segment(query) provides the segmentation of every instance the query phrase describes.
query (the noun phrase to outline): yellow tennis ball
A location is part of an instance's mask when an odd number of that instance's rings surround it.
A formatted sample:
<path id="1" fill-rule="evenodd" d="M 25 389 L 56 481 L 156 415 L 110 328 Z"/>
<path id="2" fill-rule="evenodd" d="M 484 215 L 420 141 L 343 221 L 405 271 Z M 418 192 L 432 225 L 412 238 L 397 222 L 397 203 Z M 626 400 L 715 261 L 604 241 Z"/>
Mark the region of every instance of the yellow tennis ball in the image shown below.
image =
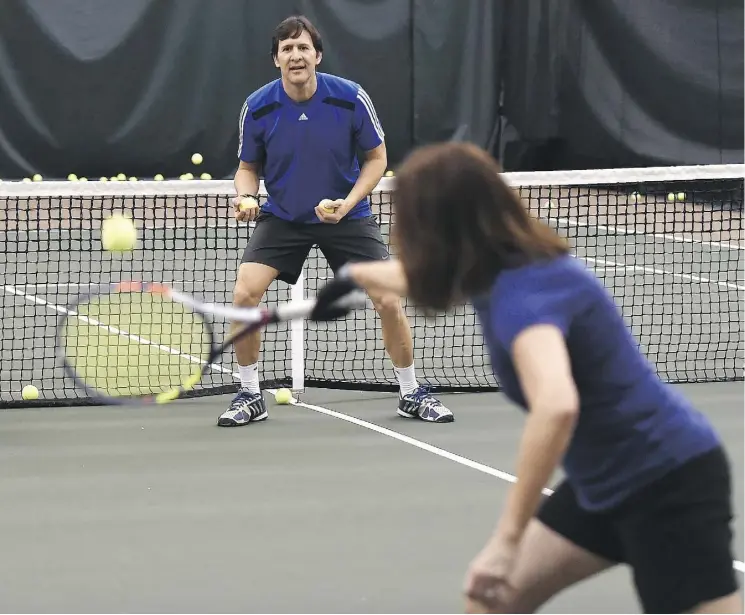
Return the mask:
<path id="1" fill-rule="evenodd" d="M 278 404 L 288 404 L 292 399 L 292 394 L 290 390 L 286 388 L 281 388 L 275 392 L 275 399 Z"/>
<path id="2" fill-rule="evenodd" d="M 205 172 L 200 175 L 200 179 L 205 180 L 211 180 L 212 178 L 210 174 Z"/>
<path id="3" fill-rule="evenodd" d="M 194 153 L 191 158 L 192 163 L 195 165 L 200 165 L 203 161 L 203 156 L 199 153 Z"/>
<path id="4" fill-rule="evenodd" d="M 671 202 L 675 200 L 675 194 L 673 193 L 668 193 L 667 198 L 667 200 Z"/>
<path id="5" fill-rule="evenodd" d="M 337 206 L 332 201 L 328 199 L 323 199 L 320 204 L 321 208 L 325 211 L 331 213 L 332 213 L 336 210 Z"/>
<path id="6" fill-rule="evenodd" d="M 120 173 L 116 175 L 117 179 L 121 181 L 125 181 L 127 178 L 125 174 L 124 173 Z"/>
<path id="7" fill-rule="evenodd" d="M 255 200 L 247 198 L 245 198 L 241 200 L 239 208 L 242 211 L 253 208 L 258 207 Z"/>
<path id="8" fill-rule="evenodd" d="M 122 214 L 114 214 L 102 222 L 101 239 L 104 250 L 115 252 L 124 252 L 134 250 L 137 240 L 137 231 L 134 223 L 132 219 Z"/>
<path id="9" fill-rule="evenodd" d="M 394 176 L 394 172 L 391 170 L 387 170 L 385 174 L 386 177 L 392 177 Z"/>
<path id="10" fill-rule="evenodd" d="M 154 180 L 157 181 L 162 181 L 164 180 L 164 176 L 161 174 L 157 174 L 154 176 Z"/>
<path id="11" fill-rule="evenodd" d="M 678 201 L 684 201 L 686 198 L 686 194 L 683 192 L 679 192 L 678 194 L 677 192 L 677 197 Z"/>
<path id="12" fill-rule="evenodd" d="M 33 179 L 34 182 L 38 182 L 42 181 L 43 177 L 39 174 L 34 174 L 32 179 Z"/>
<path id="13" fill-rule="evenodd" d="M 67 178 L 70 181 L 77 181 L 78 179 L 78 177 L 73 173 L 72 173 L 68 175 Z"/>
<path id="14" fill-rule="evenodd" d="M 39 394 L 38 390 L 35 386 L 31 385 L 25 385 L 22 390 L 22 398 L 25 400 L 34 400 L 38 398 Z"/>

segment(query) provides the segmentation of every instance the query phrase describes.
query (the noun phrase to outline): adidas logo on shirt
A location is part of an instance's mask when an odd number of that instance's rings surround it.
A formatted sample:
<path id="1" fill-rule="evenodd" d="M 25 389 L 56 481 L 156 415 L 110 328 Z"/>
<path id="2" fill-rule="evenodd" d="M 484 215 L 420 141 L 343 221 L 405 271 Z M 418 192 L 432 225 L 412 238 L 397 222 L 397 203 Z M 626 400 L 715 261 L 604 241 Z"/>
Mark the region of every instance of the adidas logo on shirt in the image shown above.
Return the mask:
<path id="1" fill-rule="evenodd" d="M 305 114 L 306 113 L 302 113 L 300 117 L 297 119 L 300 121 L 305 121 L 309 119 Z"/>

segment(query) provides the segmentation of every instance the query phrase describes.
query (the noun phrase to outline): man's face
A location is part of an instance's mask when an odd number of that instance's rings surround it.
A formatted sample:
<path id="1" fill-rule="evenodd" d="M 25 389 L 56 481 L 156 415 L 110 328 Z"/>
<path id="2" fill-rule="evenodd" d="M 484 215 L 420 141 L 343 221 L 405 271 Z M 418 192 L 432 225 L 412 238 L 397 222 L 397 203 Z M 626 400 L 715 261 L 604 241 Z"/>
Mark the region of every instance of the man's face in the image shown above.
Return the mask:
<path id="1" fill-rule="evenodd" d="M 283 78 L 288 82 L 294 85 L 301 85 L 307 82 L 314 75 L 316 66 L 321 60 L 321 54 L 316 52 L 311 38 L 307 31 L 303 31 L 299 37 L 282 40 L 279 44 L 275 64 L 280 70 Z"/>

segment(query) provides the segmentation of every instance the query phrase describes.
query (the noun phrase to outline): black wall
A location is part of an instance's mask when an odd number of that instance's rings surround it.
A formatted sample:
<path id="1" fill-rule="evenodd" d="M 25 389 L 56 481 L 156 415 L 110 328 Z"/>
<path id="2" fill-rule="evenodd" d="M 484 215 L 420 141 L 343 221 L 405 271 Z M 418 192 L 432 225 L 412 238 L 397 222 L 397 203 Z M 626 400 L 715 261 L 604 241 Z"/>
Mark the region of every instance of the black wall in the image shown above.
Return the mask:
<path id="1" fill-rule="evenodd" d="M 436 140 L 469 140 L 491 149 L 509 170 L 743 162 L 743 5 L 735 0 L 201 0 L 1 0 L 0 5 L 0 177 L 19 178 L 38 172 L 47 177 L 64 177 L 71 172 L 92 177 L 122 173 L 144 177 L 160 172 L 173 177 L 192 169 L 188 158 L 196 150 L 206 157 L 201 169 L 219 177 L 231 174 L 236 165 L 238 113 L 247 94 L 278 75 L 269 54 L 271 32 L 276 23 L 293 12 L 304 12 L 321 29 L 327 47 L 321 69 L 359 81 L 372 96 L 386 131 L 391 163 L 395 165 L 412 146 Z"/>

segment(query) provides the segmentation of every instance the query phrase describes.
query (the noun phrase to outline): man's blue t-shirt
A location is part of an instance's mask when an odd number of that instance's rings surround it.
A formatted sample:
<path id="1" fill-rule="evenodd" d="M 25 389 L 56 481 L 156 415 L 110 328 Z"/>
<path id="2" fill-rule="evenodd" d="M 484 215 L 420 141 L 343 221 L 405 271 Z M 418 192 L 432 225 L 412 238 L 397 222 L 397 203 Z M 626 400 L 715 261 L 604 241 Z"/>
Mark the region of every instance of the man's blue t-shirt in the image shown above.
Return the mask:
<path id="1" fill-rule="evenodd" d="M 581 262 L 569 255 L 502 271 L 488 293 L 474 301 L 496 376 L 510 399 L 525 409 L 526 404 L 512 359 L 512 343 L 521 331 L 535 324 L 553 324 L 564 334 L 580 399 L 580 412 L 574 435 L 563 461 L 563 468 L 583 507 L 591 511 L 612 507 L 638 489 L 691 459 L 719 445 L 719 440 L 708 421 L 671 387 L 660 380 L 653 367 L 643 355 L 610 294 L 601 283 Z"/>
<path id="2" fill-rule="evenodd" d="M 279 78 L 249 95 L 242 109 L 239 122 L 239 158 L 246 163 L 262 163 L 265 184 L 269 197 L 262 209 L 285 220 L 306 223 L 319 223 L 314 209 L 322 199 L 345 199 L 359 177 L 360 168 L 356 150 L 369 151 L 384 142 L 384 133 L 371 99 L 361 86 L 351 81 L 324 73 L 317 73 L 317 90 L 310 100 L 298 103 L 288 97 Z M 358 218 L 371 215 L 369 200 L 364 199 L 347 214 L 346 218 Z"/>

